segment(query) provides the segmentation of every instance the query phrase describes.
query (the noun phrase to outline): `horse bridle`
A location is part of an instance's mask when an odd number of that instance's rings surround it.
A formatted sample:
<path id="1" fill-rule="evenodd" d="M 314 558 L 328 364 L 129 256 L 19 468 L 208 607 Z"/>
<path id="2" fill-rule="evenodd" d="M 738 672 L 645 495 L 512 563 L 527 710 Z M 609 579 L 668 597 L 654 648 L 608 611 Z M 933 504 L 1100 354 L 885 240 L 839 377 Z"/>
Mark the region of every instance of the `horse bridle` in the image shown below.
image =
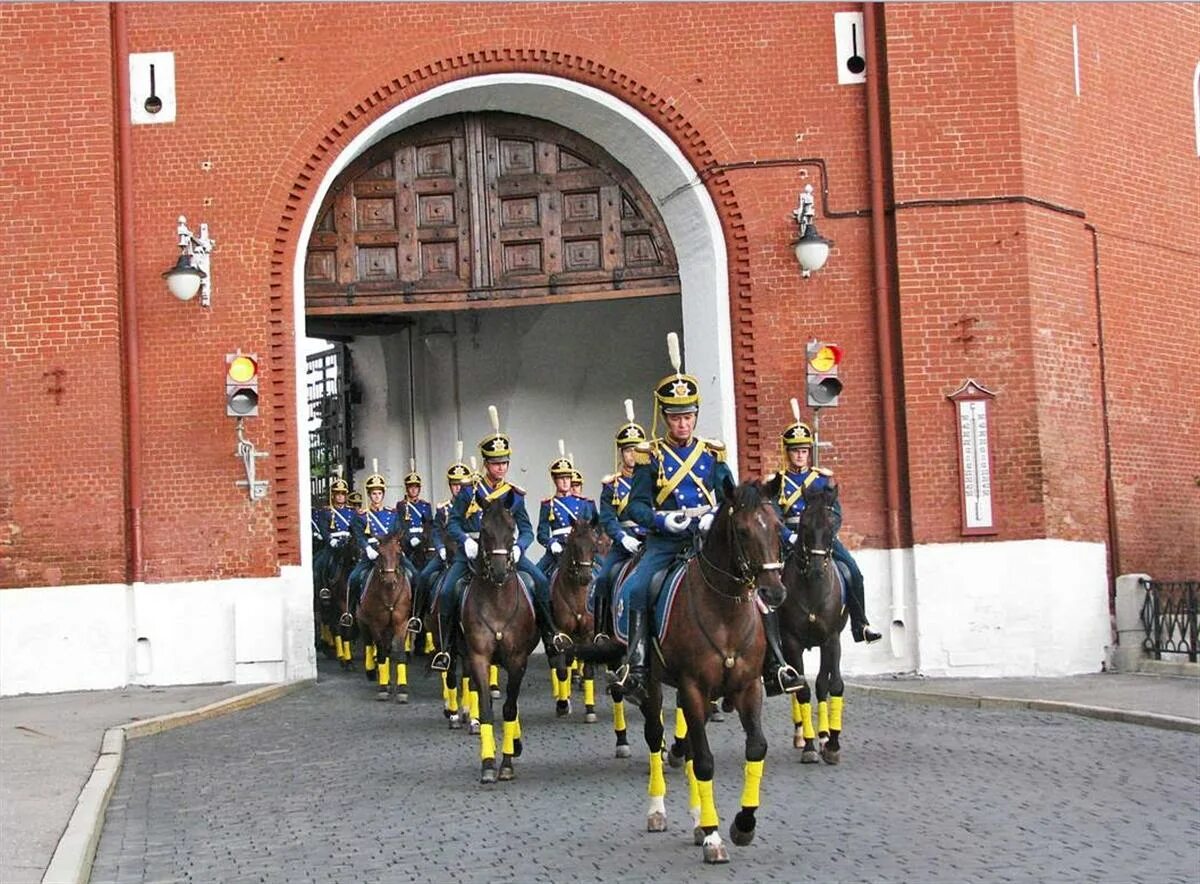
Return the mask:
<path id="1" fill-rule="evenodd" d="M 736 574 L 726 571 L 713 563 L 705 553 L 703 543 L 699 544 L 698 554 L 702 565 L 742 586 L 744 591 L 733 595 L 723 592 L 710 582 L 702 567 L 701 572 L 705 585 L 717 594 L 742 601 L 755 590 L 755 577 L 764 572 L 782 571 L 784 564 L 780 561 L 763 563 L 757 566 L 751 563 L 738 537 L 732 518 L 728 518 L 728 532 L 731 538 L 735 559 Z"/>

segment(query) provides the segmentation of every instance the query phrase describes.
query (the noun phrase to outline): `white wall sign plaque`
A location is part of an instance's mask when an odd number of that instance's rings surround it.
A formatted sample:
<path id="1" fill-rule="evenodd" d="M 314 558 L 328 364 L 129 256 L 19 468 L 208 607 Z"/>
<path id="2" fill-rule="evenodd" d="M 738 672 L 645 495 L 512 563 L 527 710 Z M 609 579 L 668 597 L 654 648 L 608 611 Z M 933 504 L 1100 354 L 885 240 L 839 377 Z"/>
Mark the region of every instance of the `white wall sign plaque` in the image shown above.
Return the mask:
<path id="1" fill-rule="evenodd" d="M 990 406 L 994 394 L 972 380 L 968 380 L 948 398 L 955 404 L 959 439 L 959 456 L 962 493 L 962 535 L 997 534 L 992 489 L 990 449 Z"/>

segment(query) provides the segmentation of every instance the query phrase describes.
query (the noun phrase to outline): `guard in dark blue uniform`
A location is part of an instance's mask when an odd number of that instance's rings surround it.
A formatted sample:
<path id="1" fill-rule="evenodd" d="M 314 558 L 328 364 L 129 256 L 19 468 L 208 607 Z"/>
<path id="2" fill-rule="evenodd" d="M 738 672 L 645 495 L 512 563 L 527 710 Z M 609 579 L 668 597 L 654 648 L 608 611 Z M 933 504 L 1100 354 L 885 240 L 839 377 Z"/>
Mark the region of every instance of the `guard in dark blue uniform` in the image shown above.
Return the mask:
<path id="1" fill-rule="evenodd" d="M 447 468 L 446 475 L 449 491 L 449 498 L 438 505 L 434 512 L 432 540 L 435 551 L 417 577 L 414 586 L 414 618 L 422 622 L 410 623 L 410 630 L 420 632 L 427 613 L 431 590 L 446 565 L 447 554 L 445 541 L 450 511 L 454 500 L 465 483 L 471 479 L 472 472 L 462 460 L 462 441 L 457 442 L 456 461 Z"/>
<path id="2" fill-rule="evenodd" d="M 331 482 L 329 493 L 329 506 L 321 509 L 317 526 L 321 541 L 321 547 L 314 557 L 314 571 L 322 598 L 326 598 L 329 591 L 330 571 L 337 549 L 351 542 L 351 527 L 357 513 L 348 503 L 349 485 L 340 475 Z"/>
<path id="3" fill-rule="evenodd" d="M 806 488 L 817 492 L 830 483 L 834 474 L 825 468 L 813 466 L 811 462 L 814 437 L 809 426 L 799 420 L 799 404 L 794 398 L 791 404 L 796 421 L 783 431 L 781 439 L 786 461 L 782 477 L 780 496 L 777 503 L 782 519 L 781 538 L 785 556 L 790 553 L 797 543 L 800 518 L 805 506 L 803 495 Z M 851 576 L 847 594 L 847 609 L 850 616 L 851 633 L 854 641 L 872 643 L 881 639 L 882 635 L 870 628 L 865 612 L 865 595 L 864 578 L 856 562 L 839 539 L 835 536 L 830 550 L 834 560 L 845 564 Z M 839 501 L 835 506 L 838 529 L 841 522 L 841 507 Z"/>
<path id="4" fill-rule="evenodd" d="M 352 525 L 351 533 L 363 557 L 350 575 L 349 586 L 351 599 L 356 605 L 365 589 L 366 579 L 378 554 L 377 548 L 380 538 L 396 531 L 397 519 L 396 511 L 385 506 L 383 502 L 386 492 L 386 480 L 378 471 L 377 461 L 373 461 L 373 471 L 364 484 L 368 500 L 367 507 L 358 513 Z"/>
<path id="5" fill-rule="evenodd" d="M 405 495 L 396 505 L 397 518 L 401 528 L 405 533 L 404 547 L 406 554 L 402 563 L 411 581 L 414 585 L 417 575 L 411 559 L 412 553 L 419 549 L 422 543 L 426 525 L 433 521 L 433 507 L 429 501 L 421 499 L 422 479 L 416 471 L 415 460 L 410 460 L 410 472 L 404 477 Z"/>
<path id="6" fill-rule="evenodd" d="M 586 499 L 572 494 L 572 482 L 575 471 L 573 464 L 563 451 L 564 443 L 560 440 L 560 456 L 550 463 L 549 470 L 555 489 L 555 495 L 541 501 L 536 539 L 546 552 L 536 566 L 549 578 L 556 567 L 566 539 L 578 520 L 589 521 L 595 514 L 595 507 Z"/>
<path id="7" fill-rule="evenodd" d="M 479 555 L 478 540 L 482 522 L 482 505 L 488 501 L 506 499 L 516 524 L 517 534 L 511 553 L 518 570 L 530 575 L 534 584 L 534 606 L 538 627 L 548 655 L 560 653 L 571 645 L 570 638 L 554 628 L 549 605 L 549 585 L 544 575 L 524 554 L 535 538 L 526 509 L 524 490 L 506 480 L 511 454 L 511 444 L 508 436 L 499 431 L 499 418 L 494 406 L 488 406 L 493 432 L 480 441 L 479 450 L 484 462 L 483 475 L 461 489 L 451 508 L 447 529 L 461 546 L 442 586 L 439 602 L 440 647 L 444 649 L 457 627 L 461 597 L 458 583 Z M 432 668 L 444 671 L 449 667 L 449 656 L 443 649 L 431 661 Z"/>
<path id="8" fill-rule="evenodd" d="M 726 479 L 732 482 L 723 444 L 694 435 L 700 400 L 698 378 L 682 373 L 677 335 L 668 334 L 668 349 L 675 372 L 658 383 L 654 396 L 667 427 L 664 436 L 636 445 L 635 464 L 627 509 L 629 517 L 647 532 L 644 555 L 622 586 L 613 614 L 620 637 L 622 617 L 628 611 L 627 662 L 618 671 L 615 684 L 626 698 L 639 705 L 645 700 L 647 636 L 652 613 L 648 610 L 650 583 L 657 572 L 664 569 L 694 546 L 696 533 L 707 533 L 721 500 Z"/>
<path id="9" fill-rule="evenodd" d="M 614 438 L 618 461 L 618 472 L 602 479 L 602 488 L 599 506 L 599 518 L 602 529 L 612 542 L 611 548 L 601 563 L 593 590 L 597 613 L 609 605 L 613 572 L 618 564 L 626 561 L 640 549 L 646 534 L 646 530 L 626 514 L 635 463 L 636 445 L 648 442 L 644 428 L 634 420 L 633 403 L 631 399 L 624 400 L 626 421 L 617 431 Z"/>

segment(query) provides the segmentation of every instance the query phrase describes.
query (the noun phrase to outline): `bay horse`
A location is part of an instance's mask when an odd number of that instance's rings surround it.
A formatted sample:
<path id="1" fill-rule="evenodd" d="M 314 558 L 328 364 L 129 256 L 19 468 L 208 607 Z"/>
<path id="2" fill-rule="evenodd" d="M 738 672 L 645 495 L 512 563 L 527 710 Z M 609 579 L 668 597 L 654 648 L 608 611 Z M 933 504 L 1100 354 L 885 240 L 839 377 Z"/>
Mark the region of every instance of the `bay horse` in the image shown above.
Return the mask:
<path id="1" fill-rule="evenodd" d="M 600 535 L 598 516 L 590 520 L 575 522 L 566 538 L 550 588 L 551 613 L 556 624 L 576 645 L 590 643 L 594 637 L 594 616 L 588 609 L 588 593 L 595 575 Z M 575 656 L 569 650 L 558 658 L 559 665 L 552 667 L 552 682 L 556 703 L 556 714 L 561 717 L 569 714 Z M 594 664 L 583 662 L 583 683 L 586 723 L 595 723 Z"/>
<path id="2" fill-rule="evenodd" d="M 378 555 L 367 577 L 364 592 L 357 611 L 357 620 L 363 637 L 365 652 L 365 665 L 369 675 L 372 668 L 376 670 L 378 681 L 377 699 L 385 701 L 393 698 L 399 703 L 408 703 L 406 635 L 412 608 L 412 589 L 404 569 L 402 544 L 406 536 L 403 530 L 386 535 L 377 546 Z"/>
<path id="3" fill-rule="evenodd" d="M 354 625 L 351 601 L 349 597 L 348 577 L 358 561 L 358 551 L 352 539 L 344 537 L 337 547 L 328 547 L 321 551 L 320 560 L 314 561 L 314 577 L 315 599 L 321 639 L 330 654 L 346 669 L 351 665 L 351 653 Z"/>
<path id="4" fill-rule="evenodd" d="M 761 724 L 763 693 L 761 674 L 766 641 L 759 604 L 777 608 L 787 595 L 781 577 L 779 517 L 771 502 L 778 494 L 778 476 L 765 486 L 757 482 L 724 485 L 722 502 L 696 555 L 686 562 L 678 591 L 665 610 L 665 630 L 650 654 L 646 701 L 641 705 L 650 766 L 647 830 L 655 833 L 666 829 L 662 704 L 664 685 L 675 687 L 687 728 L 689 802 L 694 824 L 694 843 L 702 845 L 704 863 L 725 863 L 730 857 L 719 832 L 719 820 L 713 795 L 714 763 L 705 728 L 710 702 L 722 697 L 726 711 L 737 710 L 745 736 L 745 766 L 741 808 L 732 821 L 729 834 L 734 845 L 745 846 L 753 841 L 767 743 Z M 579 648 L 581 656 L 600 658 L 600 645 Z"/>
<path id="5" fill-rule="evenodd" d="M 514 779 L 513 759 L 521 754 L 521 732 L 518 714 L 518 698 L 530 655 L 538 645 L 539 638 L 532 601 L 518 573 L 512 553 L 517 534 L 516 522 L 509 508 L 513 491 L 484 505 L 475 570 L 470 579 L 463 599 L 460 618 L 464 669 L 471 682 L 472 704 L 478 702 L 481 749 L 480 783 L 490 784 Z M 502 761 L 497 771 L 493 718 L 493 699 L 489 690 L 489 670 L 493 663 L 506 670 L 507 680 L 503 711 Z"/>
<path id="6" fill-rule="evenodd" d="M 779 608 L 781 636 L 785 659 L 803 676 L 803 650 L 816 647 L 820 649 L 819 671 L 815 683 L 818 706 L 818 728 L 813 729 L 811 695 L 807 678 L 792 700 L 794 748 L 801 749 L 801 763 L 818 763 L 819 758 L 832 765 L 840 762 L 840 738 L 844 697 L 844 682 L 840 671 L 841 635 L 848 618 L 843 599 L 843 581 L 830 552 L 840 521 L 837 513 L 838 487 L 831 478 L 829 483 L 816 492 L 806 488 L 803 493 L 805 504 L 798 531 L 799 539 L 785 563 L 783 578 L 787 591 L 787 601 Z"/>

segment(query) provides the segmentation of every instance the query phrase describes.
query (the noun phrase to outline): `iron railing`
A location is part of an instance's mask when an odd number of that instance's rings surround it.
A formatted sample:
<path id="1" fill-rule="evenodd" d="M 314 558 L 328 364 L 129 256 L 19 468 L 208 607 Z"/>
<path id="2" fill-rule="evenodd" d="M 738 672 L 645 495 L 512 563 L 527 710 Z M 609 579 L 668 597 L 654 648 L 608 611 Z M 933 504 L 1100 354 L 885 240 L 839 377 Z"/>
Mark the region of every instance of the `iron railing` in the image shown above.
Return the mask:
<path id="1" fill-rule="evenodd" d="M 308 416 L 308 428 L 310 459 L 310 490 L 315 499 L 323 501 L 327 499 L 329 485 L 339 466 L 353 489 L 353 470 L 358 466 L 352 444 L 351 404 L 352 400 L 352 369 L 348 349 L 344 344 L 337 343 L 327 350 L 309 355 L 307 360 Z"/>
<path id="2" fill-rule="evenodd" d="M 1141 614 L 1141 619 L 1146 635 L 1142 647 L 1160 661 L 1163 654 L 1186 654 L 1189 662 L 1198 662 L 1198 603 L 1200 599 L 1200 581 L 1163 582 L 1142 579 L 1141 583 L 1146 592 Z"/>

